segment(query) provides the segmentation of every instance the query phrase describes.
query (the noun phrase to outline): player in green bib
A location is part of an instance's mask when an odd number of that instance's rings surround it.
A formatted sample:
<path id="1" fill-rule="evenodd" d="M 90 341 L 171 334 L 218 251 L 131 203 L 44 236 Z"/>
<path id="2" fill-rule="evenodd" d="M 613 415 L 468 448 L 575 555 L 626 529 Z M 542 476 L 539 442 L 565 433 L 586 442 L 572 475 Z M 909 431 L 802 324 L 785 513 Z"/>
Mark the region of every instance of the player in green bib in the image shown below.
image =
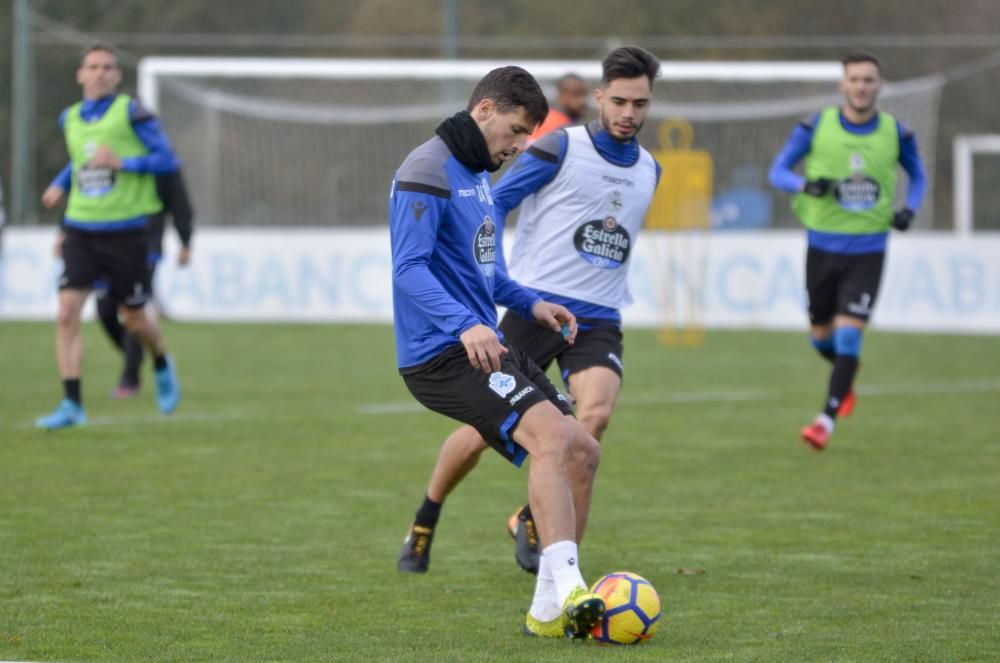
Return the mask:
<path id="1" fill-rule="evenodd" d="M 794 194 L 793 208 L 808 231 L 806 278 L 812 343 L 821 356 L 833 364 L 823 411 L 801 431 L 802 439 L 817 451 L 826 448 L 838 416 L 849 416 L 857 402 L 853 386 L 859 363 L 863 333 L 877 297 L 890 227 L 907 231 L 926 190 L 926 179 L 913 132 L 889 114 L 878 110 L 877 101 L 882 85 L 880 62 L 871 54 L 855 53 L 843 58 L 844 76 L 840 86 L 846 100 L 841 107 L 829 107 L 798 125 L 772 165 L 769 177 L 772 186 Z M 899 165 L 907 172 L 909 184 L 903 208 L 893 211 Z M 802 176 L 793 170 L 804 158 L 805 162 Z"/>
<path id="2" fill-rule="evenodd" d="M 113 47 L 101 44 L 86 49 L 76 74 L 83 91 L 83 100 L 65 110 L 60 119 L 71 161 L 42 195 L 42 204 L 49 209 L 59 204 L 68 191 L 68 199 L 63 222 L 64 238 L 60 245 L 65 268 L 59 280 L 57 331 L 57 359 L 65 396 L 53 412 L 36 420 L 38 428 L 57 429 L 85 424 L 87 418 L 82 404 L 80 376 L 83 357 L 83 345 L 80 327 L 81 312 L 95 281 L 103 280 L 121 304 L 124 324 L 149 350 L 154 358 L 158 408 L 166 414 L 175 410 L 180 401 L 180 387 L 172 359 L 167 354 L 158 328 L 147 319 L 144 309 L 152 286 L 146 263 L 147 252 L 145 227 L 148 216 L 162 210 L 153 177 L 178 170 L 177 160 L 155 117 L 129 96 L 117 93 L 121 73 Z"/>

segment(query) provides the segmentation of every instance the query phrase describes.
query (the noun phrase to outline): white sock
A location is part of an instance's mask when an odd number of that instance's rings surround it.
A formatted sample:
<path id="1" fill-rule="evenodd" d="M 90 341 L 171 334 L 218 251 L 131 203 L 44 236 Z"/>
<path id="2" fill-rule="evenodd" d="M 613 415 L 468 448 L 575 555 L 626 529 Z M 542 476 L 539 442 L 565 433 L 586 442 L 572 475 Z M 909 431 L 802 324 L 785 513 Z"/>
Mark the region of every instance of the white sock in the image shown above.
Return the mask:
<path id="1" fill-rule="evenodd" d="M 541 555 L 534 596 L 529 612 L 532 617 L 543 622 L 549 622 L 559 617 L 562 612 L 562 605 L 558 602 L 555 581 L 545 554 Z"/>
<path id="2" fill-rule="evenodd" d="M 542 559 L 547 560 L 554 580 L 558 604 L 561 608 L 570 594 L 578 587 L 587 588 L 579 568 L 579 560 L 577 544 L 573 541 L 566 540 L 549 545 L 542 553 Z"/>
<path id="3" fill-rule="evenodd" d="M 828 433 L 832 433 L 834 429 L 834 423 L 833 419 L 824 413 L 822 413 L 817 416 L 816 421 L 824 427 Z"/>

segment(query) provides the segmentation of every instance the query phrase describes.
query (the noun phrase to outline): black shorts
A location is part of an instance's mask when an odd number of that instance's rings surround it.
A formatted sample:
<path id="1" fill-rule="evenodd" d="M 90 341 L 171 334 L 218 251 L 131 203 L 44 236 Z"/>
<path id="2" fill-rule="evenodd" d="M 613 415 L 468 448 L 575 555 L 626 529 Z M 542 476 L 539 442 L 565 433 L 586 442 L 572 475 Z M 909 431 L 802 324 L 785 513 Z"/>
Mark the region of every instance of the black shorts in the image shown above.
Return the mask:
<path id="1" fill-rule="evenodd" d="M 92 287 L 98 297 L 111 297 L 110 288 L 108 282 L 103 279 L 99 279 L 93 283 Z M 158 265 L 158 261 L 152 261 L 147 258 L 147 268 L 149 272 L 149 279 L 150 283 L 147 300 L 153 296 L 155 284 L 155 273 Z"/>
<path id="2" fill-rule="evenodd" d="M 151 273 L 146 261 L 147 251 L 145 230 L 141 228 L 131 230 L 108 232 L 88 232 L 66 227 L 62 251 L 64 270 L 59 280 L 59 289 L 92 290 L 96 281 L 103 281 L 110 295 L 127 308 L 141 308 L 148 301 L 151 290 Z"/>
<path id="3" fill-rule="evenodd" d="M 806 285 L 809 303 L 809 313 L 812 324 L 821 325 L 830 323 L 836 315 L 846 315 L 865 321 L 869 319 L 878 293 L 885 256 L 884 252 L 860 254 L 839 254 L 823 251 L 810 247 L 807 252 L 806 267 Z"/>
<path id="4" fill-rule="evenodd" d="M 546 372 L 554 359 L 558 362 L 562 379 L 565 383 L 571 374 L 596 366 L 604 366 L 614 371 L 619 377 L 623 379 L 623 340 L 620 328 L 612 321 L 578 319 L 579 330 L 573 345 L 568 344 L 561 334 L 508 310 L 505 314 L 499 326 L 507 343 L 522 350 Z"/>
<path id="5" fill-rule="evenodd" d="M 456 345 L 447 349 L 432 359 L 420 365 L 401 370 L 401 374 L 408 389 L 419 402 L 429 409 L 474 427 L 495 450 L 516 466 L 520 466 L 528 452 L 514 441 L 513 434 L 522 416 L 535 404 L 547 400 L 555 405 L 563 414 L 572 415 L 572 409 L 541 369 L 522 352 L 508 345 L 510 351 L 502 358 L 500 370 L 489 374 L 472 366 L 463 345 Z"/>

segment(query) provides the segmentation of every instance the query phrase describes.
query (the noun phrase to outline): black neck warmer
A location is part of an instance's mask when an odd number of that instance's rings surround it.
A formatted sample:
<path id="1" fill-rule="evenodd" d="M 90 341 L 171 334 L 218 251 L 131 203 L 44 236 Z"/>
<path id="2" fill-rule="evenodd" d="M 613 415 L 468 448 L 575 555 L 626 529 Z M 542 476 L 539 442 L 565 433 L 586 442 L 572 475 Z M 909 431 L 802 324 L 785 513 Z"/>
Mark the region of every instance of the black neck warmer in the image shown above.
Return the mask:
<path id="1" fill-rule="evenodd" d="M 495 164 L 490 155 L 486 141 L 481 131 L 468 111 L 460 111 L 453 116 L 442 121 L 436 130 L 436 134 L 441 137 L 457 160 L 472 171 L 477 172 L 485 171 L 494 172 L 500 168 L 500 164 Z"/>

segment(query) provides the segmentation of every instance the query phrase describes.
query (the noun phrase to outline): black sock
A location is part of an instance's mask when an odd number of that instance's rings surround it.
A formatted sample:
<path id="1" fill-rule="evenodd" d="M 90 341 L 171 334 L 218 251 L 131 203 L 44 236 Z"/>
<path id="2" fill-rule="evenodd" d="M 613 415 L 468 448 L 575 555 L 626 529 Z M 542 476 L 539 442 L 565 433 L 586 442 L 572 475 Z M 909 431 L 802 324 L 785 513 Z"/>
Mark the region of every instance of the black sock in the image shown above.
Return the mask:
<path id="1" fill-rule="evenodd" d="M 96 303 L 97 313 L 101 324 L 110 339 L 118 349 L 124 350 L 124 337 L 126 332 L 118 316 L 118 305 L 114 298 L 109 295 L 104 295 L 97 298 Z"/>
<path id="2" fill-rule="evenodd" d="M 139 372 L 143 357 L 142 343 L 132 334 L 126 334 L 123 342 L 125 355 L 125 364 L 121 381 L 122 384 L 130 386 L 138 386 L 140 382 Z"/>
<path id="3" fill-rule="evenodd" d="M 837 355 L 834 360 L 830 381 L 827 402 L 823 413 L 835 420 L 841 403 L 853 384 L 859 361 L 858 356 L 846 355 Z"/>
<path id="4" fill-rule="evenodd" d="M 831 363 L 834 363 L 836 356 L 834 350 L 821 350 L 817 349 L 818 353 L 824 358 Z"/>
<path id="5" fill-rule="evenodd" d="M 165 369 L 167 366 L 167 362 L 166 355 L 165 354 L 161 355 L 154 355 L 154 366 L 157 371 Z"/>
<path id="6" fill-rule="evenodd" d="M 415 525 L 431 529 L 435 528 L 438 521 L 442 505 L 441 503 L 433 502 L 430 498 L 425 496 L 424 500 L 421 506 L 418 510 L 415 517 Z"/>
<path id="7" fill-rule="evenodd" d="M 533 519 L 531 511 L 530 504 L 525 504 L 520 513 L 519 519 L 526 520 Z"/>
<path id="8" fill-rule="evenodd" d="M 64 392 L 66 398 L 73 401 L 79 405 L 82 405 L 81 392 L 81 382 L 79 378 L 71 379 L 63 380 Z"/>

